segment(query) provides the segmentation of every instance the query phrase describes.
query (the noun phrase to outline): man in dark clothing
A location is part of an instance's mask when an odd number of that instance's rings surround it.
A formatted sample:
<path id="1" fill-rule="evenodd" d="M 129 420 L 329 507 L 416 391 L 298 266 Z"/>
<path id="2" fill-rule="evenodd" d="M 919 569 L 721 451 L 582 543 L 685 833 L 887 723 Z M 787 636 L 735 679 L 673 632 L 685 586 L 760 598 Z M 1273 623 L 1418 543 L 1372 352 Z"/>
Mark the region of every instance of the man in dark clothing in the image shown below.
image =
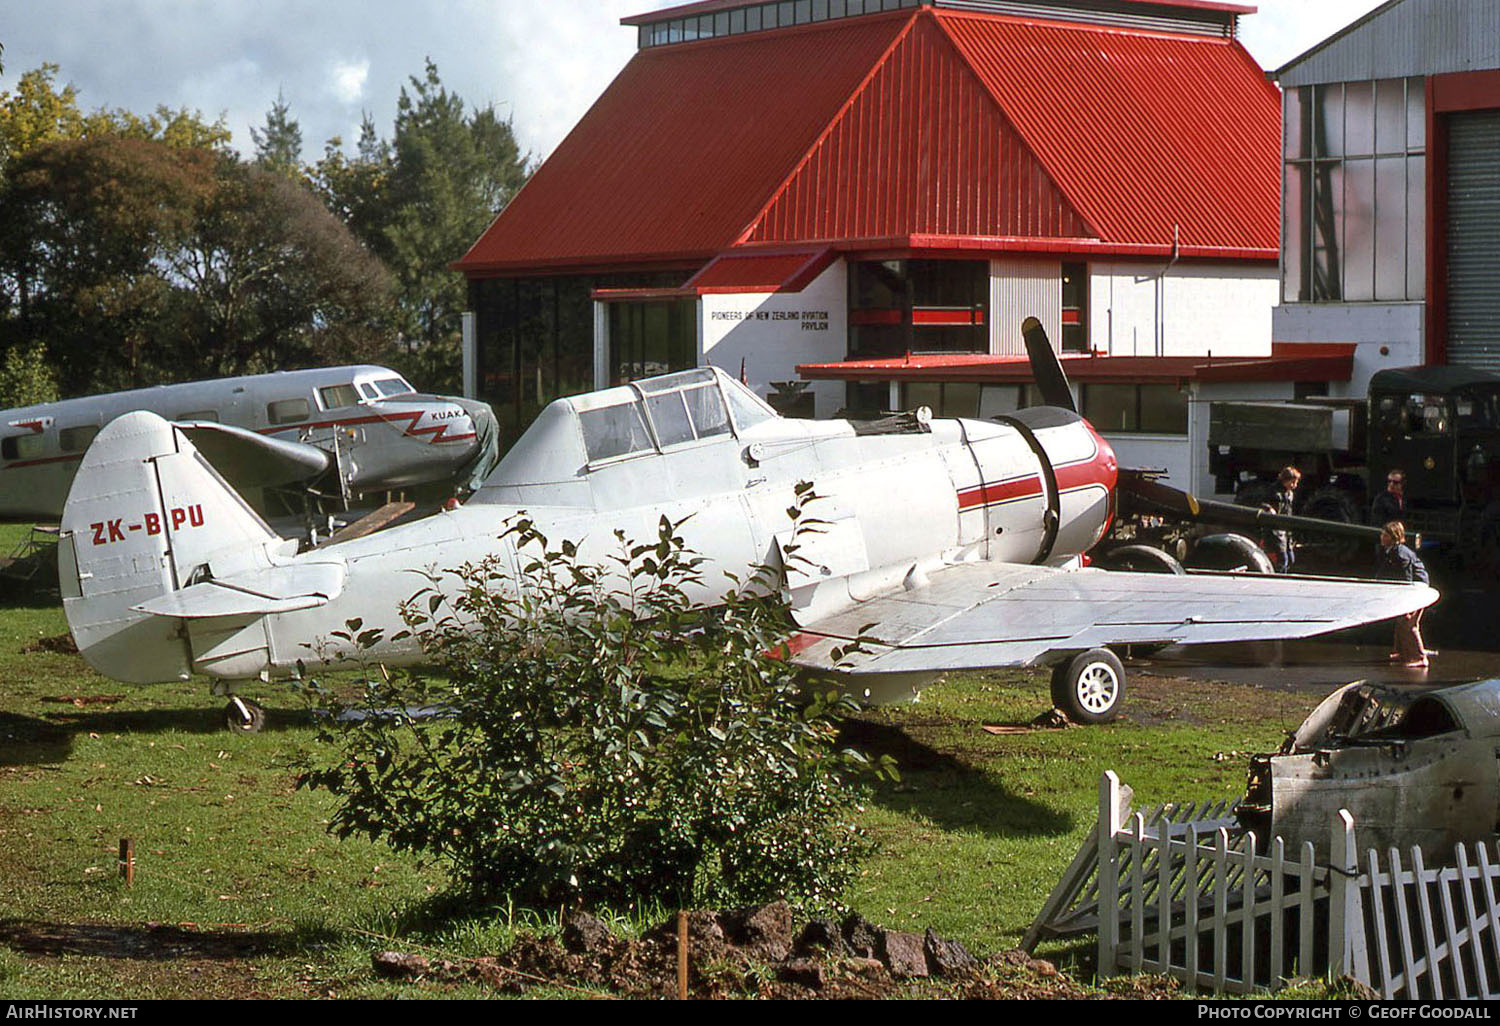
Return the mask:
<path id="1" fill-rule="evenodd" d="M 1372 503 L 1370 521 L 1373 525 L 1384 525 L 1393 521 L 1404 521 L 1406 517 L 1404 497 L 1404 472 L 1393 468 L 1387 475 L 1386 490 L 1376 495 Z"/>
<path id="2" fill-rule="evenodd" d="M 1376 575 L 1378 579 L 1428 583 L 1428 575 L 1422 560 L 1406 545 L 1404 525 L 1398 521 L 1390 521 L 1383 526 L 1380 538 L 1380 550 L 1377 558 Z M 1397 618 L 1394 622 L 1394 648 L 1392 659 L 1400 659 L 1407 667 L 1424 668 L 1428 666 L 1427 654 L 1419 630 L 1423 609 Z"/>

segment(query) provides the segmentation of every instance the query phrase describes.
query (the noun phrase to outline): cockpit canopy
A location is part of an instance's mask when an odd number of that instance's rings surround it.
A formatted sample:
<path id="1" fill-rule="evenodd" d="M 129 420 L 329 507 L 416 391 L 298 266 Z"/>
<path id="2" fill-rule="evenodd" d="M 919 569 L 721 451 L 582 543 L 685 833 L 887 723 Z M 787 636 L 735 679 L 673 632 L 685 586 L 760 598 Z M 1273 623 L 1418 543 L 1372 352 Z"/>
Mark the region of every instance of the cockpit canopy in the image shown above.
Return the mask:
<path id="1" fill-rule="evenodd" d="M 567 495 L 566 482 L 579 480 L 596 470 L 638 458 L 671 453 L 710 442 L 738 437 L 756 425 L 778 418 L 774 410 L 743 385 L 716 368 L 696 368 L 551 402 L 502 460 L 475 501 L 573 504 L 579 497 Z M 528 487 L 526 496 L 515 495 L 512 489 L 525 486 L 554 486 L 557 496 L 549 498 Z"/>

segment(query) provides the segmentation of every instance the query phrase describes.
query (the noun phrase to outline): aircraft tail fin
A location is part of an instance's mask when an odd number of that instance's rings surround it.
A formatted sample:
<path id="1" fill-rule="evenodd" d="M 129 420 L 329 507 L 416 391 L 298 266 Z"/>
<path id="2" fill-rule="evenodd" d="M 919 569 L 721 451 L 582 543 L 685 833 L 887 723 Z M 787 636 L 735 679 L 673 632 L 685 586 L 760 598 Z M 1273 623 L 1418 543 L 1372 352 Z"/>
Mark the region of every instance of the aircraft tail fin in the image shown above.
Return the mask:
<path id="1" fill-rule="evenodd" d="M 281 540 L 200 455 L 181 430 L 154 414 L 140 410 L 118 418 L 101 431 L 83 458 L 63 512 L 59 548 L 59 575 L 66 616 L 80 651 L 91 665 L 114 678 L 136 684 L 186 679 L 194 666 L 191 640 L 180 619 L 141 609 L 144 604 L 205 581 L 272 567 L 274 555 L 294 543 Z"/>

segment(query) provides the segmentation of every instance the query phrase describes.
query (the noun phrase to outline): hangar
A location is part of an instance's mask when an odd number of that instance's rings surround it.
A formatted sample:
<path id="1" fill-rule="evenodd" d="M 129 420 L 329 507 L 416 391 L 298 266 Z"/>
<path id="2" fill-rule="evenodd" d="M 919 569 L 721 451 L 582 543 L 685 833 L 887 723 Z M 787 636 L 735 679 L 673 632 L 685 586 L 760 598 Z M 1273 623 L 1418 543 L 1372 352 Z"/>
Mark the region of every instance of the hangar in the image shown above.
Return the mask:
<path id="1" fill-rule="evenodd" d="M 1273 319 L 1275 338 L 1357 342 L 1356 370 L 1350 386 L 1357 395 L 1379 367 L 1444 362 L 1500 372 L 1500 299 L 1495 256 L 1500 244 L 1500 5 L 1490 0 L 1390 0 L 1273 73 L 1285 95 L 1283 300 Z"/>
<path id="2" fill-rule="evenodd" d="M 1024 385 L 1005 379 L 1021 353 L 1020 320 L 1039 315 L 1071 362 L 1095 368 L 1079 376 L 1081 405 L 1132 463 L 1165 466 L 1189 488 L 1204 480 L 1202 445 L 1189 445 L 1195 398 L 1320 392 L 1349 377 L 1351 346 L 1324 346 L 1297 354 L 1271 346 L 1271 316 L 1280 288 L 1281 95 L 1236 39 L 1239 19 L 1255 8 L 1209 0 L 706 0 L 624 19 L 637 33 L 639 52 L 457 266 L 470 283 L 467 347 L 472 388 L 519 431 L 552 396 L 663 371 L 711 363 L 739 376 L 785 411 L 812 416 L 929 404 L 943 415 L 987 416 L 1028 402 Z"/>

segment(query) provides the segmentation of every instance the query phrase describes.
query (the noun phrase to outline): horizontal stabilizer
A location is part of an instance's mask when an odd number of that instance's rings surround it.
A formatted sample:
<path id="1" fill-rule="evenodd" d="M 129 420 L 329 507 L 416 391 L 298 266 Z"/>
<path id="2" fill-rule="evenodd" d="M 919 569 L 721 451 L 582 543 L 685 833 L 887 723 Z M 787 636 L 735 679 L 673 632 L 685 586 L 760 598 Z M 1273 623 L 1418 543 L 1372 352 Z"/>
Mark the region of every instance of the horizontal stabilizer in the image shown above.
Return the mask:
<path id="1" fill-rule="evenodd" d="M 333 454 L 314 445 L 273 438 L 236 426 L 208 421 L 190 421 L 176 425 L 202 454 L 237 489 L 274 487 L 310 480 L 320 475 L 333 464 Z"/>
<path id="2" fill-rule="evenodd" d="M 191 619 L 284 613 L 324 605 L 343 591 L 345 568 L 341 563 L 298 564 L 248 571 L 225 578 L 203 582 L 178 591 L 166 593 L 132 607 L 136 611 L 156 615 Z"/>
<path id="3" fill-rule="evenodd" d="M 1051 661 L 1063 654 L 1119 644 L 1175 643 L 1190 644 L 1302 638 L 1403 615 L 1430 605 L 1439 595 L 1426 585 L 1306 577 L 1194 573 L 1184 576 L 1049 568 L 980 562 L 950 565 L 926 574 L 920 586 L 907 586 L 803 626 L 791 643 L 796 664 L 838 674 L 905 674 L 1024 665 Z"/>

